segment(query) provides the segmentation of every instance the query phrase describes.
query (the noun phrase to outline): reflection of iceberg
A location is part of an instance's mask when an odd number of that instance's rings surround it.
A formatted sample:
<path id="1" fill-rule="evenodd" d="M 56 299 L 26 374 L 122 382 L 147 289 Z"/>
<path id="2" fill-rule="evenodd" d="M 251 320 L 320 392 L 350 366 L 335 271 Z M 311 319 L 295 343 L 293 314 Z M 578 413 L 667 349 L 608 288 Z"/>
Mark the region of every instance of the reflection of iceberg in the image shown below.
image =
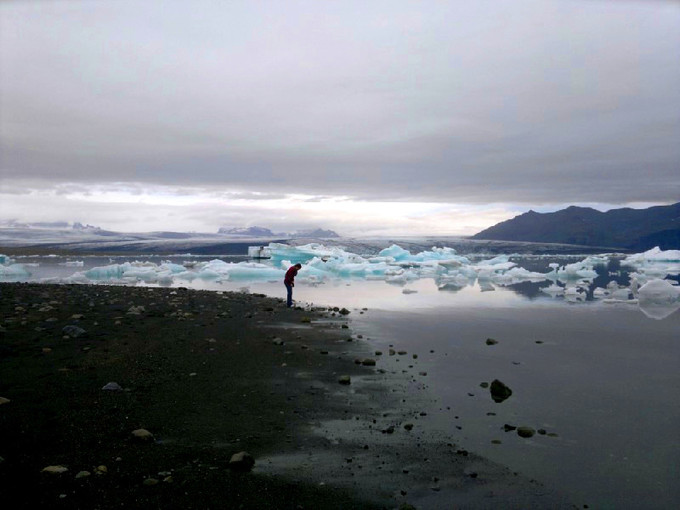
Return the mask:
<path id="1" fill-rule="evenodd" d="M 638 295 L 638 303 L 640 308 L 645 315 L 654 319 L 662 319 L 670 315 L 680 308 L 680 288 L 674 286 L 667 280 L 656 279 L 651 281 L 639 288 Z"/>

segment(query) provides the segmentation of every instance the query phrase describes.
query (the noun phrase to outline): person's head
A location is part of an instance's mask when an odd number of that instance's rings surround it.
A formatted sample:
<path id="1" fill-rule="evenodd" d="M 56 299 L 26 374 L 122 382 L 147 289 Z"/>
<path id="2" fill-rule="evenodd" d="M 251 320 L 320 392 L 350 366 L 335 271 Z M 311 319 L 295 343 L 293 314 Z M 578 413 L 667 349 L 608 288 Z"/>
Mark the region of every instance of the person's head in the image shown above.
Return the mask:
<path id="1" fill-rule="evenodd" d="M 301 269 L 302 265 L 300 263 L 296 263 L 294 267 L 296 267 L 298 270 Z"/>

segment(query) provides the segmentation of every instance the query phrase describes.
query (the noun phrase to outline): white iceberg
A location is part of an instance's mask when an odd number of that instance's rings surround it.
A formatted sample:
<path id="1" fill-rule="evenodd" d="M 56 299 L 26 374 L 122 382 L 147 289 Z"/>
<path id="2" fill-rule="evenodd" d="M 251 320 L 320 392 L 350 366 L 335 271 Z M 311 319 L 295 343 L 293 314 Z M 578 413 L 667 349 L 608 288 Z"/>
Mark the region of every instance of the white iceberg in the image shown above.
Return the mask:
<path id="1" fill-rule="evenodd" d="M 641 310 L 647 317 L 660 320 L 670 315 L 680 308 L 680 288 L 673 285 L 667 280 L 656 279 L 648 282 L 638 289 L 638 303 Z"/>

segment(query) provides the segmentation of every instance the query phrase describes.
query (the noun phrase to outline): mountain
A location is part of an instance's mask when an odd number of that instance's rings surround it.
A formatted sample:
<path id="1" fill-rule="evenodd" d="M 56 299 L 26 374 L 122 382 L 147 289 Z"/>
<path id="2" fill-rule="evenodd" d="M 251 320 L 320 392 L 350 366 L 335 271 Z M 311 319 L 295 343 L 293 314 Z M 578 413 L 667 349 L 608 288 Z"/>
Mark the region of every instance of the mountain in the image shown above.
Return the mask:
<path id="1" fill-rule="evenodd" d="M 218 230 L 218 234 L 234 236 L 261 237 L 265 238 L 270 237 L 284 237 L 311 238 L 315 239 L 320 238 L 336 238 L 340 237 L 337 233 L 331 230 L 326 230 L 319 228 L 313 229 L 299 230 L 293 233 L 273 233 L 270 229 L 256 226 L 250 227 L 223 227 Z"/>
<path id="2" fill-rule="evenodd" d="M 340 236 L 335 232 L 331 230 L 326 230 L 319 228 L 316 229 L 296 231 L 293 235 L 293 237 L 314 238 L 339 238 Z"/>
<path id="3" fill-rule="evenodd" d="M 281 234 L 274 234 L 270 229 L 256 226 L 250 227 L 237 227 L 231 228 L 223 227 L 218 230 L 218 234 L 229 235 L 245 236 L 252 237 L 274 237 Z"/>
<path id="4" fill-rule="evenodd" d="M 651 207 L 647 209 L 622 208 L 601 212 L 594 209 L 573 206 L 551 213 L 538 213 L 531 210 L 510 220 L 502 222 L 471 237 L 475 239 L 559 243 L 629 249 L 642 251 L 658 246 L 662 249 L 680 249 L 680 202 L 672 205 Z"/>

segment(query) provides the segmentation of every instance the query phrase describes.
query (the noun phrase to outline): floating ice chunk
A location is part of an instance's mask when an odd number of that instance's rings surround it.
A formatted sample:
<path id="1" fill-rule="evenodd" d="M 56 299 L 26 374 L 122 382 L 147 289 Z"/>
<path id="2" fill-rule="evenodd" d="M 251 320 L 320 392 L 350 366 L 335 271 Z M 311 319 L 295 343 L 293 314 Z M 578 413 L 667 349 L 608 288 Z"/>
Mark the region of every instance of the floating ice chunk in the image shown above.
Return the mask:
<path id="1" fill-rule="evenodd" d="M 59 264 L 66 267 L 83 267 L 84 265 L 84 261 L 67 261 Z"/>
<path id="2" fill-rule="evenodd" d="M 0 265 L 0 278 L 6 279 L 7 278 L 18 278 L 30 276 L 31 273 L 21 264 L 11 264 L 9 265 Z"/>
<path id="3" fill-rule="evenodd" d="M 680 250 L 661 250 L 658 246 L 645 252 L 631 255 L 621 261 L 621 265 L 636 266 L 644 264 L 646 262 L 680 262 Z"/>
<path id="4" fill-rule="evenodd" d="M 554 283 L 549 286 L 544 288 L 540 288 L 541 292 L 548 294 L 554 297 L 564 295 L 565 290 L 566 289 Z"/>
<path id="5" fill-rule="evenodd" d="M 252 262 L 228 263 L 218 259 L 214 259 L 201 267 L 197 275 L 200 278 L 208 280 L 219 279 L 225 280 L 226 279 L 236 281 L 251 280 L 255 281 L 260 280 L 267 280 L 280 279 L 282 282 L 285 274 L 283 270 L 264 264 Z"/>
<path id="6" fill-rule="evenodd" d="M 598 287 L 594 289 L 593 293 L 593 297 L 596 299 L 600 299 L 610 295 L 611 291 L 601 287 Z"/>
<path id="7" fill-rule="evenodd" d="M 649 282 L 639 288 L 638 297 L 639 306 L 643 313 L 647 316 L 654 319 L 662 319 L 670 315 L 680 308 L 680 288 L 673 285 L 667 280 L 656 279 Z"/>
<path id="8" fill-rule="evenodd" d="M 0 264 L 3 265 L 8 264 L 10 263 L 12 259 L 8 256 L 3 254 L 0 254 Z"/>

